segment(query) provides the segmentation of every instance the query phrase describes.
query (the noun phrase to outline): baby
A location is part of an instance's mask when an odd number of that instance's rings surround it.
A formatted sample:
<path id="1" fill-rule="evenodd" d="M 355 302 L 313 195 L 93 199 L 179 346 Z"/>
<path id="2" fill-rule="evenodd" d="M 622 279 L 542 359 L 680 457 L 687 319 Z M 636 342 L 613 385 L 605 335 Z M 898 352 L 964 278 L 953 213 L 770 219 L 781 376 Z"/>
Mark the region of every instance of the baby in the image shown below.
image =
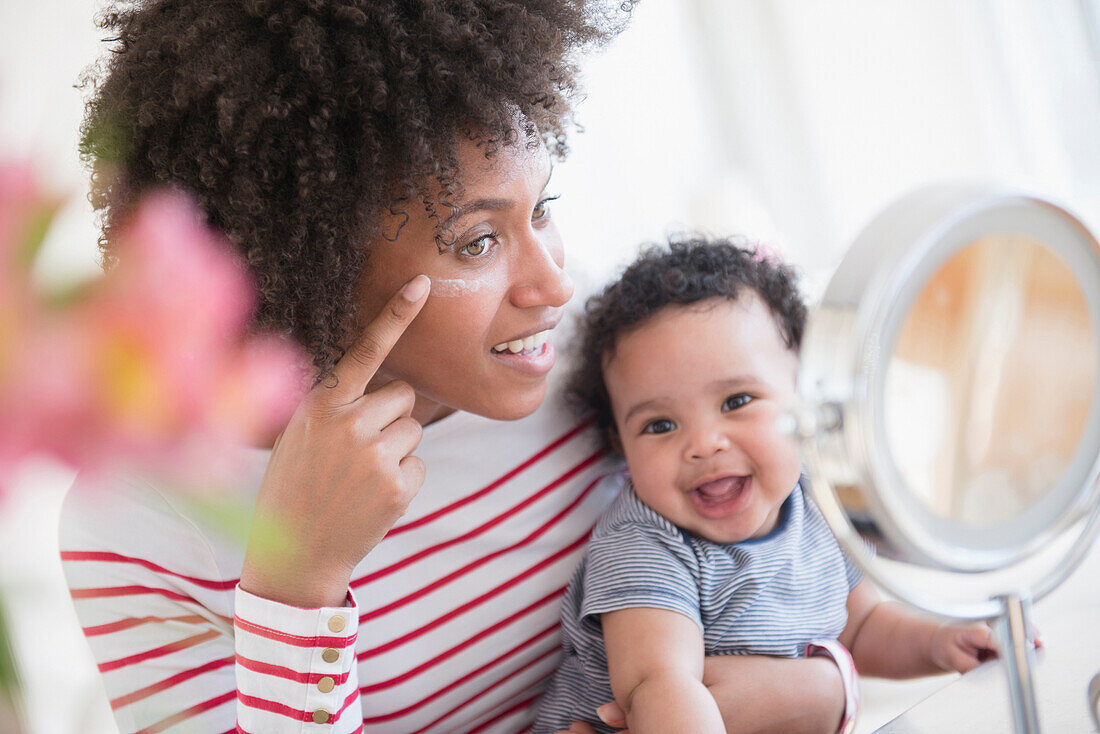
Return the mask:
<path id="1" fill-rule="evenodd" d="M 702 681 L 704 657 L 720 655 L 802 656 L 823 649 L 848 671 L 848 705 L 839 730 L 850 730 L 854 714 L 854 664 L 862 674 L 899 678 L 974 667 L 996 650 L 986 625 L 948 626 L 914 616 L 895 603 L 884 603 L 838 546 L 818 511 L 800 487 L 801 463 L 796 440 L 779 429 L 779 418 L 794 405 L 798 350 L 806 315 L 791 269 L 728 242 L 685 241 L 646 251 L 617 281 L 587 303 L 582 362 L 571 387 L 575 398 L 596 417 L 628 464 L 629 482 L 592 532 L 585 555 L 566 592 L 562 614 L 564 658 L 537 710 L 536 734 L 567 729 L 571 721 L 587 721 L 599 732 L 614 731 L 599 720 L 595 708 L 614 699 L 622 709 L 631 732 L 735 732 L 738 721 L 723 721 L 714 697 Z"/>

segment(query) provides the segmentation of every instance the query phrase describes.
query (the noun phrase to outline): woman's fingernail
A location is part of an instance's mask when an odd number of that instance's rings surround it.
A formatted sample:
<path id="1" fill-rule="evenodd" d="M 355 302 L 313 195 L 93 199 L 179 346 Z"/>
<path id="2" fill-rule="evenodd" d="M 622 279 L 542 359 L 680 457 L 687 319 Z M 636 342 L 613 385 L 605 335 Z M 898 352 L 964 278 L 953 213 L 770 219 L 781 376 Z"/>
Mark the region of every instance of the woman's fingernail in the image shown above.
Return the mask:
<path id="1" fill-rule="evenodd" d="M 604 704 L 596 709 L 596 712 L 600 719 L 606 724 L 612 724 L 608 721 L 607 714 L 607 710 L 611 704 Z"/>
<path id="2" fill-rule="evenodd" d="M 405 284 L 402 290 L 402 294 L 406 300 L 416 303 L 428 292 L 430 285 L 430 279 L 425 275 L 421 275 L 416 276 Z"/>

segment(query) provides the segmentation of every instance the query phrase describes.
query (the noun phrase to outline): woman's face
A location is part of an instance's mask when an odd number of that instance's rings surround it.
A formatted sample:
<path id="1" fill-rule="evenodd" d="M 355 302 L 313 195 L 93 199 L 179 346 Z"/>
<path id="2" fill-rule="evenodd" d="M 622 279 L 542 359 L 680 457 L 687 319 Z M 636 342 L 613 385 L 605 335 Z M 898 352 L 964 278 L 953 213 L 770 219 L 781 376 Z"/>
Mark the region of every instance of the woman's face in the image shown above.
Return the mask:
<path id="1" fill-rule="evenodd" d="M 372 241 L 359 294 L 365 324 L 406 281 L 418 274 L 428 275 L 433 284 L 426 304 L 390 353 L 374 381 L 379 385 L 396 378 L 409 382 L 419 395 L 413 416 L 425 424 L 457 408 L 497 419 L 517 419 L 534 411 L 544 399 L 547 374 L 554 362 L 553 332 L 574 289 L 563 269 L 564 259 L 561 241 L 551 216 L 547 188 L 551 171 L 549 156 L 542 147 L 532 152 L 521 145 L 501 148 L 493 158 L 486 159 L 483 148 L 463 138 L 457 149 L 463 193 L 453 208 L 438 206 L 438 212 L 453 235 L 453 244 L 441 252 L 436 243 L 437 223 L 416 199 L 399 208 L 405 212 L 386 216 L 383 236 Z"/>

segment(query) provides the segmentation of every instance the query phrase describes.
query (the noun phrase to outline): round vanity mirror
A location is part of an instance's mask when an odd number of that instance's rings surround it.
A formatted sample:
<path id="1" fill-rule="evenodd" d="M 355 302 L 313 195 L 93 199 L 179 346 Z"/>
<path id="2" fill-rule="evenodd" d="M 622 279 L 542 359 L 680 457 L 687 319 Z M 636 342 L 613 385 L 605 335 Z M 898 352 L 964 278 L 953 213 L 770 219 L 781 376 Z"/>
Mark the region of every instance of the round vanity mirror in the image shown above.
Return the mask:
<path id="1" fill-rule="evenodd" d="M 1025 548 L 1051 524 L 1077 488 L 1057 485 L 1080 448 L 1095 390 L 1097 348 L 1085 296 L 1072 270 L 1053 250 L 1029 236 L 990 235 L 967 244 L 940 265 L 908 305 L 890 351 L 884 377 L 883 416 L 888 452 L 909 495 L 917 504 L 910 514 L 932 513 L 925 521 L 942 523 L 946 533 L 965 543 L 973 528 L 999 527 L 1005 552 Z"/>
<path id="2" fill-rule="evenodd" d="M 803 404 L 797 419 L 814 497 L 845 550 L 880 586 L 901 599 L 939 615 L 957 619 L 1002 619 L 1002 646 L 1013 689 L 1019 731 L 1037 731 L 1024 630 L 1029 603 L 1051 590 L 1074 569 L 1094 536 L 1100 504 L 1100 245 L 1071 213 L 1037 197 L 987 188 L 954 186 L 920 190 L 895 203 L 867 227 L 837 269 L 819 305 L 811 312 L 803 342 L 799 389 Z"/>

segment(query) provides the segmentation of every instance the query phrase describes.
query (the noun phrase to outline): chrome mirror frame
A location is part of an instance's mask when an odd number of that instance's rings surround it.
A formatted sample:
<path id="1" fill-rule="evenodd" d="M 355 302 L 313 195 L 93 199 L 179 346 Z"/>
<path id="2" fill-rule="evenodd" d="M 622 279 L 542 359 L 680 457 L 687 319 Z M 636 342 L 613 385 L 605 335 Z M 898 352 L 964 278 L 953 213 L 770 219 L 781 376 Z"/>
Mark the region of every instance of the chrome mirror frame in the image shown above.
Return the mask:
<path id="1" fill-rule="evenodd" d="M 1025 235 L 1049 247 L 1075 275 L 1086 301 L 1095 346 L 1100 351 L 1100 243 L 1068 210 L 1033 195 L 989 186 L 951 185 L 921 189 L 892 204 L 864 230 L 838 267 L 819 305 L 811 312 L 803 340 L 798 388 L 802 403 L 795 416 L 814 498 L 842 547 L 880 586 L 897 598 L 944 618 L 967 620 L 998 618 L 1013 697 L 1018 733 L 1039 731 L 1030 678 L 1031 654 L 1026 635 L 1028 606 L 1060 584 L 1081 561 L 1097 533 L 1100 504 L 1100 368 L 1095 376 L 1093 393 L 1082 437 L 1065 471 L 1044 498 L 1014 519 L 978 529 L 934 514 L 911 494 L 889 450 L 884 415 L 886 373 L 900 327 L 923 286 L 947 260 L 975 240 L 993 235 Z M 846 505 L 837 487 L 847 488 Z M 869 549 L 867 538 L 873 539 L 876 551 Z"/>

